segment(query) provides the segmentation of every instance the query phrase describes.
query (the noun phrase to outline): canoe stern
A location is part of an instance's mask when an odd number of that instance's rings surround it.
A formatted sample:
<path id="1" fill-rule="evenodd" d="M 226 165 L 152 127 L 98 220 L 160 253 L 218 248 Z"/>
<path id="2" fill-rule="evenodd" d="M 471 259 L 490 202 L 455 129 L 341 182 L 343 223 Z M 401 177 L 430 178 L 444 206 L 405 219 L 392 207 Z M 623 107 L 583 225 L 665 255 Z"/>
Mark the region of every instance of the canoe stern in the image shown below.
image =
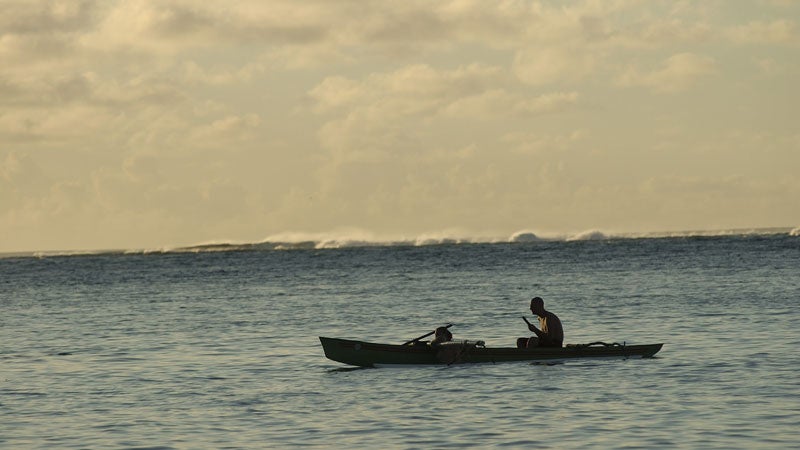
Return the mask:
<path id="1" fill-rule="evenodd" d="M 370 343 L 344 339 L 319 337 L 327 358 L 341 363 L 363 367 L 372 367 L 376 365 L 390 364 L 405 365 L 439 364 L 434 351 L 427 346 L 407 346 Z"/>

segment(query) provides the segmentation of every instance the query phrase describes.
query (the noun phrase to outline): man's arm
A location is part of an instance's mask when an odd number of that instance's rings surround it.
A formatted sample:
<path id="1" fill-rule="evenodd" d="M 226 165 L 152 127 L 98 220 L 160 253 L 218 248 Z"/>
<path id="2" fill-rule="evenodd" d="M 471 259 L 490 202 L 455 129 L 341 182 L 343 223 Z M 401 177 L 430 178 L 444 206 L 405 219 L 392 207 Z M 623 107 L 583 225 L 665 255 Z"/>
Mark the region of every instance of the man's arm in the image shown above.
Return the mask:
<path id="1" fill-rule="evenodd" d="M 530 322 L 529 322 L 527 318 L 523 316 L 523 320 L 527 323 L 529 330 L 535 333 L 539 339 L 544 339 L 546 338 L 546 334 L 537 328 Z"/>

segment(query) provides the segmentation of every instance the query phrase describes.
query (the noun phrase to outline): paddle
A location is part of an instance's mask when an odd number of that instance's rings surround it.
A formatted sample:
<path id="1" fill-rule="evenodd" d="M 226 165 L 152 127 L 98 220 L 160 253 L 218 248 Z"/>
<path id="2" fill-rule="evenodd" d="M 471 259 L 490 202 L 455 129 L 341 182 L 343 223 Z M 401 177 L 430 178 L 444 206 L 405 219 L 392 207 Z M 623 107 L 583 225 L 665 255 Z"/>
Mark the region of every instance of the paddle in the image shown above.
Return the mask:
<path id="1" fill-rule="evenodd" d="M 408 341 L 402 344 L 403 345 L 408 345 L 418 341 L 434 334 L 436 330 L 434 330 L 419 337 Z M 454 325 L 453 324 L 449 324 L 444 328 L 449 328 Z"/>
<path id="2" fill-rule="evenodd" d="M 540 331 L 537 330 L 528 319 L 524 316 L 522 316 L 522 318 L 526 323 L 528 326 L 529 330 L 535 332 L 537 336 L 541 338 Z"/>

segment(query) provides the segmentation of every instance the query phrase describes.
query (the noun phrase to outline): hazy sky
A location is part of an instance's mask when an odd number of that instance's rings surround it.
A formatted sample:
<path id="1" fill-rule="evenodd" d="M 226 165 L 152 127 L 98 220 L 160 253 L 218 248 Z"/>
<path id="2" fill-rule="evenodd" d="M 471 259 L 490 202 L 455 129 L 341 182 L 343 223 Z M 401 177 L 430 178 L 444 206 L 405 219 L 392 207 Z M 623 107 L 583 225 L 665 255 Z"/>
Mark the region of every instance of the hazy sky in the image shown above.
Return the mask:
<path id="1" fill-rule="evenodd" d="M 256 241 L 284 233 L 363 233 L 378 237 L 411 237 L 424 234 L 507 235 L 525 229 L 541 235 L 596 229 L 611 232 L 800 226 L 800 2 L 792 1 L 437 1 L 263 1 L 72 1 L 0 0 L 0 251 L 165 247 L 213 241 Z"/>

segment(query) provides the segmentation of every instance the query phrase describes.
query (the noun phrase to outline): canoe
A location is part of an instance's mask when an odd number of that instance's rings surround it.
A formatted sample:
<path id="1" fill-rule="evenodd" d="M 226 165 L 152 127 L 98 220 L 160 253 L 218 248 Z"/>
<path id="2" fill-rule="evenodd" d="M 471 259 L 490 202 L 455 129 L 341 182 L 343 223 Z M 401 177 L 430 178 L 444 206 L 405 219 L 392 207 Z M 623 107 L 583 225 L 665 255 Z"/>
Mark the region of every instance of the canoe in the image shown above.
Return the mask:
<path id="1" fill-rule="evenodd" d="M 335 338 L 319 337 L 326 357 L 334 361 L 354 366 L 367 367 L 399 365 L 436 365 L 460 363 L 493 363 L 523 361 L 557 361 L 584 358 L 640 358 L 653 357 L 662 347 L 663 343 L 643 345 L 607 344 L 600 342 L 588 344 L 571 344 L 558 348 L 537 348 L 525 349 L 496 347 L 485 347 L 481 341 L 461 341 L 449 342 L 435 347 L 423 342 L 412 345 L 383 344 Z"/>

